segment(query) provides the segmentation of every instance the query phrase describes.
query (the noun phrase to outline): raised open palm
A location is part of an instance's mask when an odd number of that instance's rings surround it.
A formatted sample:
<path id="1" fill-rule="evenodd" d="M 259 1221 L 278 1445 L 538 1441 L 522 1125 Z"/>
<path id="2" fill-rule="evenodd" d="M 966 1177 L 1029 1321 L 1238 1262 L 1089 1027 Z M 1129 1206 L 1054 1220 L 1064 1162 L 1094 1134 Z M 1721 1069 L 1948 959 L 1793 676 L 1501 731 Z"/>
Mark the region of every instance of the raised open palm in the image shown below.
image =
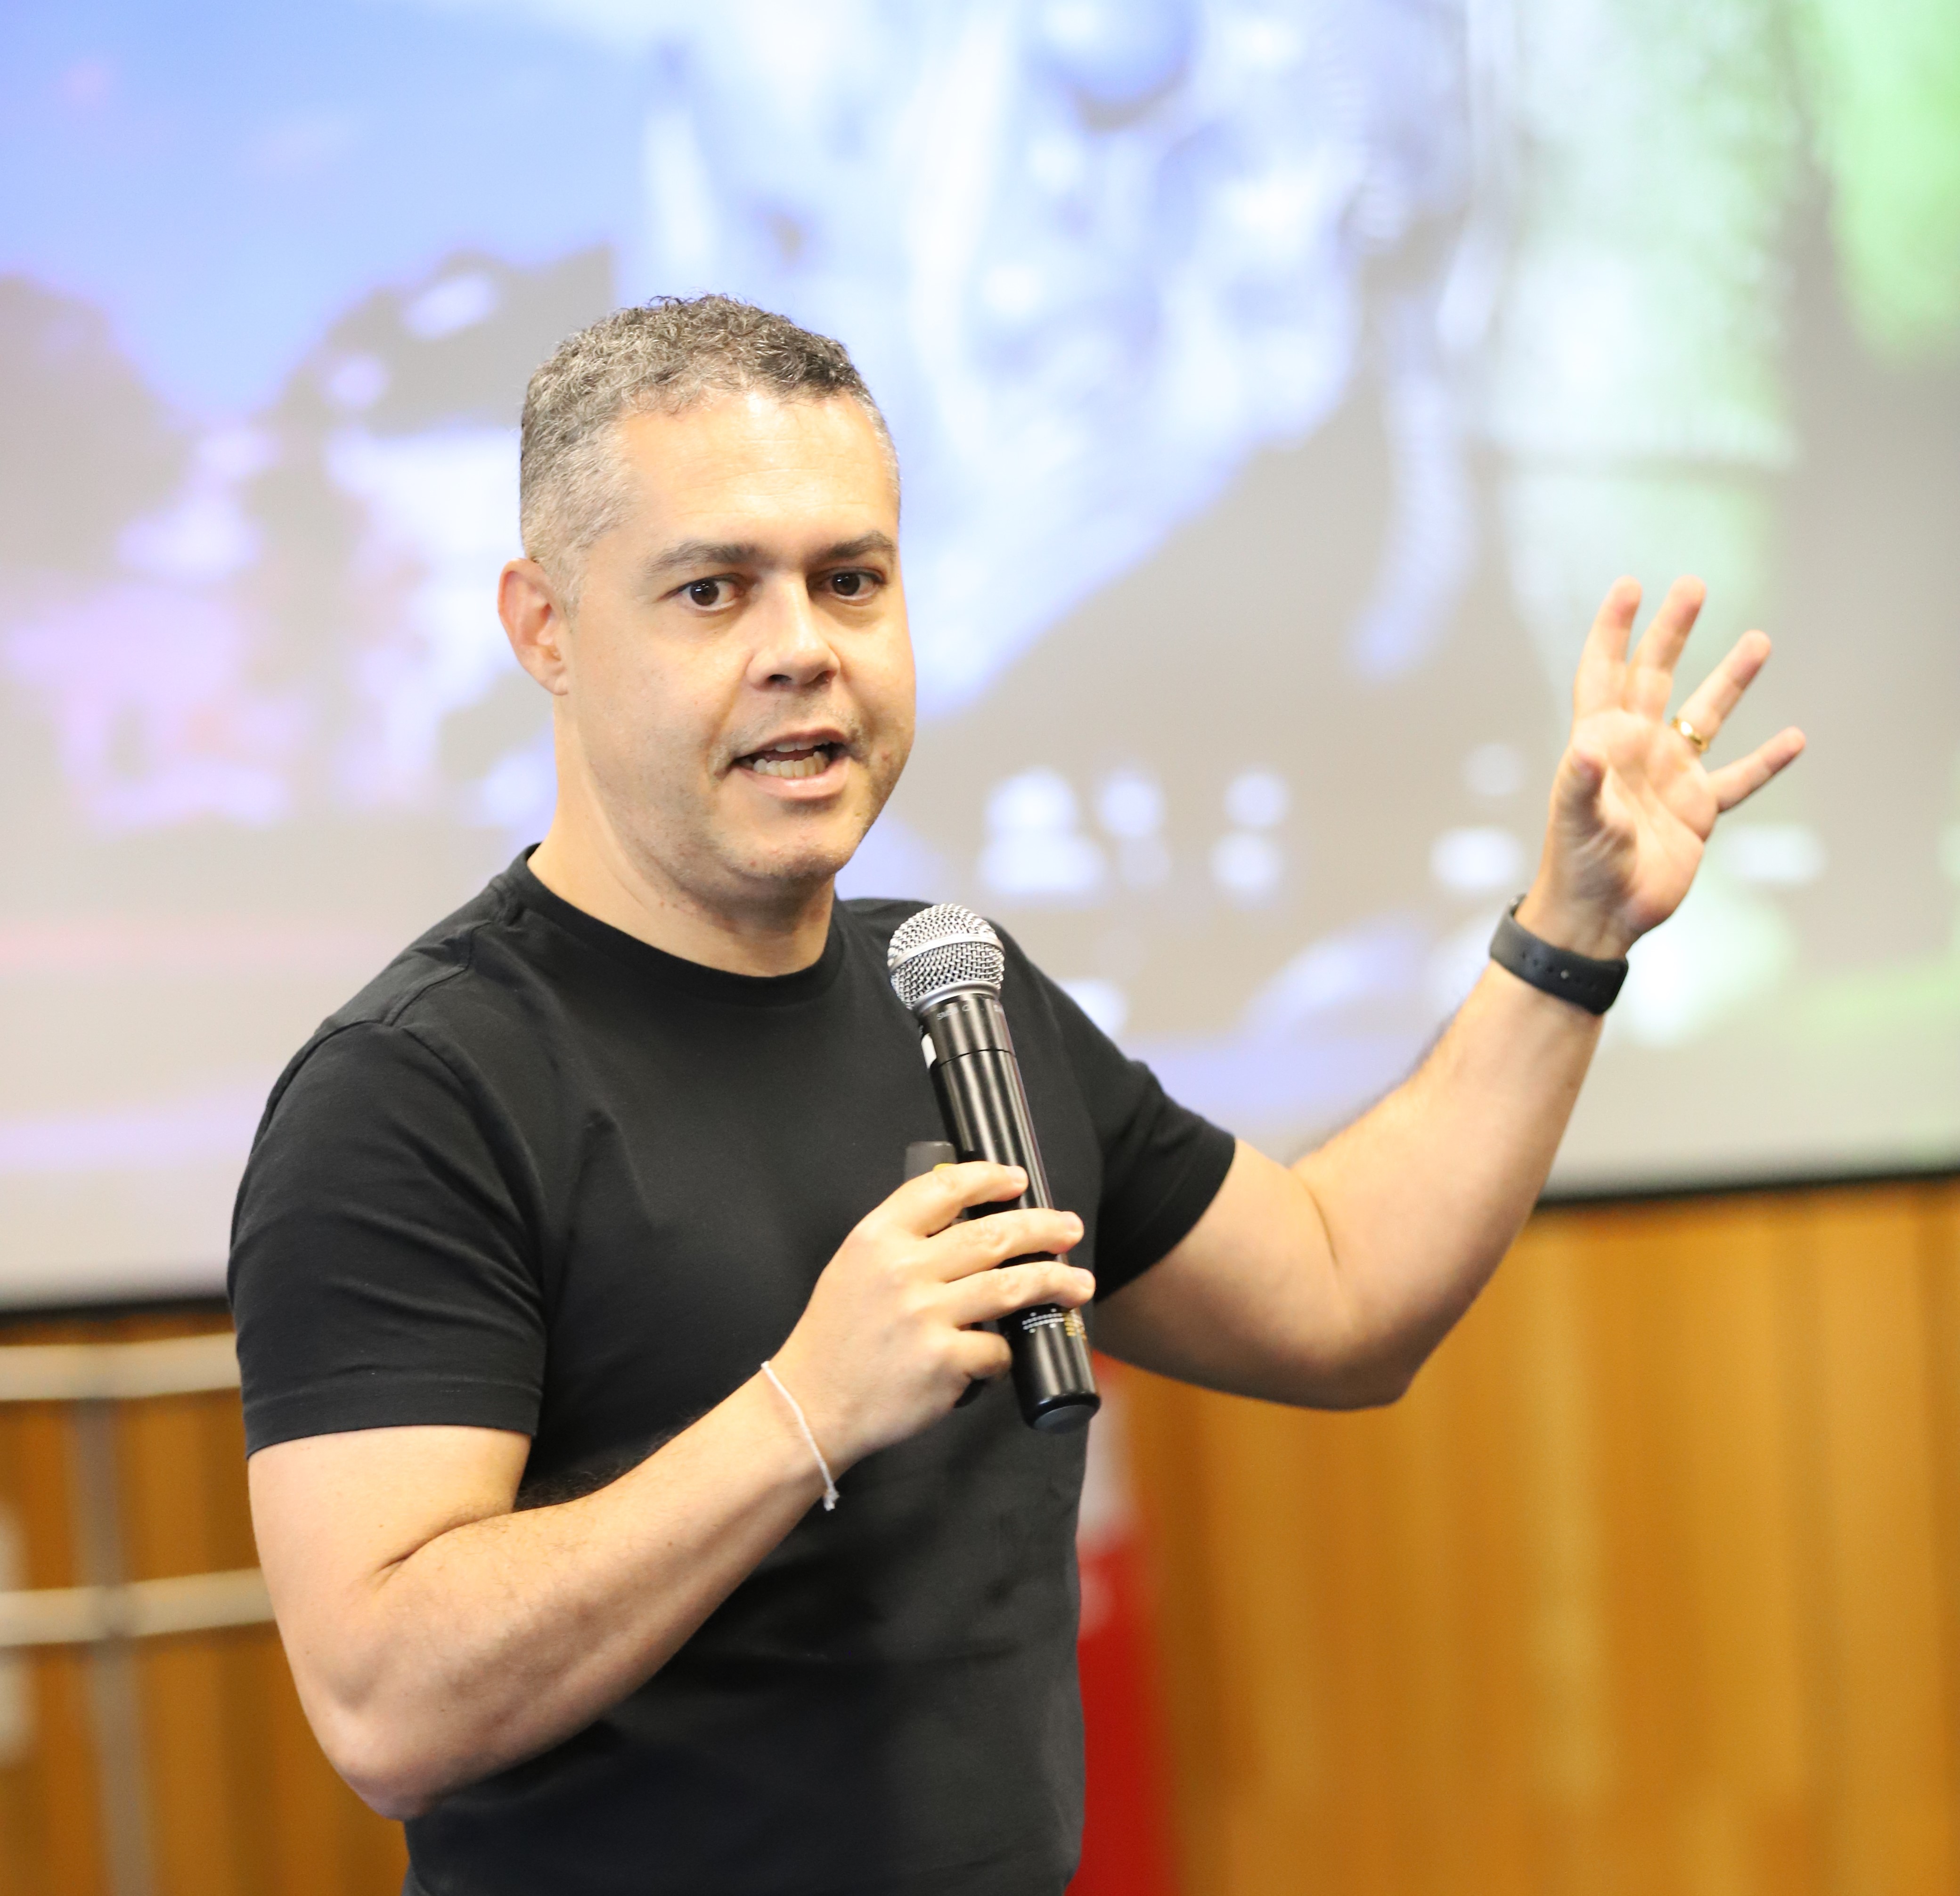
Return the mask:
<path id="1" fill-rule="evenodd" d="M 1589 634 L 1575 680 L 1573 733 L 1556 775 L 1541 874 L 1519 920 L 1559 945 L 1597 956 L 1615 956 L 1675 910 L 1691 884 L 1717 816 L 1746 799 L 1792 762 L 1805 746 L 1802 732 L 1787 727 L 1742 759 L 1711 771 L 1701 756 L 1769 656 L 1771 641 L 1760 631 L 1745 633 L 1670 720 L 1675 670 L 1706 595 L 1698 579 L 1676 581 L 1629 659 L 1627 651 L 1641 594 L 1636 582 L 1622 579 L 1610 590 Z"/>

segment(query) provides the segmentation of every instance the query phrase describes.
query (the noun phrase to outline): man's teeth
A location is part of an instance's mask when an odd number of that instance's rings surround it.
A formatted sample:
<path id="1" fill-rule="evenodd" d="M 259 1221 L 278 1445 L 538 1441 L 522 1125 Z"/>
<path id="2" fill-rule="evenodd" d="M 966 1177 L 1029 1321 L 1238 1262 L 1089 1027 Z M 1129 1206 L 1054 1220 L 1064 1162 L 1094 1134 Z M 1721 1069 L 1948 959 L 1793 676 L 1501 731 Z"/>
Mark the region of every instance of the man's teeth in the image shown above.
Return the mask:
<path id="1" fill-rule="evenodd" d="M 786 756 L 774 751 L 756 753 L 744 760 L 748 768 L 759 774 L 785 778 L 806 778 L 821 774 L 828 766 L 832 754 L 828 746 L 813 748 L 797 747 Z"/>

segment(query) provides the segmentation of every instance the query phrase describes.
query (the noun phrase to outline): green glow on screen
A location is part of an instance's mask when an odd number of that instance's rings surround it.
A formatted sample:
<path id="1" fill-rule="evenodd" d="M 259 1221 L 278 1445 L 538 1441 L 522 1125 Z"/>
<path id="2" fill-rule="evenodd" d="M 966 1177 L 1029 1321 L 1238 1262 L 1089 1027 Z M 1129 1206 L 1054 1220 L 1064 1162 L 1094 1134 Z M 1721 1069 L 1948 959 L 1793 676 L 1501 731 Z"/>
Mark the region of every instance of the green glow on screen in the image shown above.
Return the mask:
<path id="1" fill-rule="evenodd" d="M 1847 296 L 1866 340 L 1881 353 L 1901 358 L 1950 352 L 1960 339 L 1960 7 L 1952 0 L 1804 0 L 1799 32 L 1818 156 L 1833 186 L 1832 219 Z"/>

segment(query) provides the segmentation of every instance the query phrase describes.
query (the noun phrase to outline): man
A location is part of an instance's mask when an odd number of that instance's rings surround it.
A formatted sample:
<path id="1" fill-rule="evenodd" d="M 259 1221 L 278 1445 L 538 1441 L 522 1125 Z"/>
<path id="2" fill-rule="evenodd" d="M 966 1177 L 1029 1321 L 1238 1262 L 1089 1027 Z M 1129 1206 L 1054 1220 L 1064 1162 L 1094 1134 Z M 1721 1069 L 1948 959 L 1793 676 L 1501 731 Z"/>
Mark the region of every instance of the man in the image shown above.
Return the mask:
<path id="1" fill-rule="evenodd" d="M 1694 584 L 1677 584 L 1628 662 L 1636 589 L 1616 586 L 1588 639 L 1542 863 L 1507 949 L 1411 1081 L 1291 1170 L 1179 1109 L 1010 946 L 1005 997 L 1061 1210 L 957 1214 L 1018 1194 L 1019 1173 L 969 1164 L 900 1185 L 904 1146 L 939 1131 L 915 1026 L 886 987 L 884 946 L 913 904 L 834 902 L 832 883 L 892 791 L 913 736 L 895 457 L 877 409 L 840 348 L 743 304 L 708 297 L 622 311 L 567 342 L 532 382 L 523 424 L 523 558 L 503 572 L 499 606 L 516 656 L 553 698 L 560 801 L 546 838 L 324 1025 L 275 1088 L 240 1193 L 232 1264 L 259 1545 L 302 1700 L 329 1757 L 377 1809 L 408 1819 L 415 1887 L 435 1896 L 600 1892 L 1058 1892 L 1073 1869 L 1081 1808 L 1071 1536 L 1083 1443 L 1028 1430 L 999 1391 L 955 1409 L 971 1379 L 1001 1375 L 1007 1346 L 978 1324 L 1033 1302 L 1087 1303 L 1101 1347 L 1158 1372 L 1284 1402 L 1346 1407 L 1393 1400 L 1497 1265 L 1538 1191 L 1596 1040 L 1613 959 L 1681 901 L 1714 820 L 1797 755 L 1794 730 L 1712 774 L 1699 756 L 1768 653 L 1752 632 L 1669 721 L 1672 672 L 1700 605 Z"/>

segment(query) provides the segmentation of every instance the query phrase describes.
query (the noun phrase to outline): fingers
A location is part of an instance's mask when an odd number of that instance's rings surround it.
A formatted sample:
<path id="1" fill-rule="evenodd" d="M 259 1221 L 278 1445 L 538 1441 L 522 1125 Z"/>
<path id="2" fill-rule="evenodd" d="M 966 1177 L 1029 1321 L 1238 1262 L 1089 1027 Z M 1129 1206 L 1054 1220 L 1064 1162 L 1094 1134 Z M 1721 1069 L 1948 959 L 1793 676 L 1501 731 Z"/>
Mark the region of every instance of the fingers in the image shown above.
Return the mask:
<path id="1" fill-rule="evenodd" d="M 971 1381 L 989 1381 L 1007 1373 L 1012 1366 L 1011 1348 L 1003 1338 L 987 1331 L 964 1330 L 959 1332 L 950 1352 L 953 1362 Z"/>
<path id="2" fill-rule="evenodd" d="M 1641 596 L 1639 584 L 1630 577 L 1621 577 L 1609 589 L 1587 636 L 1574 682 L 1574 715 L 1582 717 L 1594 711 L 1617 708 L 1621 701 L 1628 644 Z"/>
<path id="3" fill-rule="evenodd" d="M 1035 1305 L 1054 1304 L 1073 1309 L 1088 1302 L 1094 1294 L 1095 1279 L 1089 1271 L 1060 1262 L 1039 1259 L 988 1270 L 959 1280 L 948 1287 L 943 1310 L 948 1320 L 962 1328 L 999 1318 Z"/>
<path id="4" fill-rule="evenodd" d="M 1709 774 L 1709 784 L 1717 798 L 1718 811 L 1726 812 L 1739 804 L 1794 761 L 1805 747 L 1806 740 L 1801 730 L 1791 726 L 1766 742 L 1745 758 Z"/>
<path id="5" fill-rule="evenodd" d="M 901 1228 L 919 1236 L 929 1236 L 951 1226 L 962 1211 L 975 1206 L 1017 1198 L 1027 1188 L 1026 1175 L 1018 1168 L 978 1162 L 940 1166 L 902 1185 L 880 1209 L 895 1218 Z"/>
<path id="6" fill-rule="evenodd" d="M 1705 600 L 1706 588 L 1699 579 L 1685 576 L 1675 581 L 1643 635 L 1626 675 L 1621 700 L 1627 708 L 1657 718 L 1664 715 L 1672 691 L 1674 670 Z"/>
<path id="7" fill-rule="evenodd" d="M 1771 641 L 1758 630 L 1746 633 L 1682 706 L 1678 715 L 1700 735 L 1712 740 L 1770 656 Z"/>
<path id="8" fill-rule="evenodd" d="M 994 1268 L 1009 1261 L 1036 1254 L 1063 1255 L 1082 1239 L 1083 1223 L 1074 1213 L 1036 1207 L 1000 1213 L 953 1226 L 931 1240 L 929 1252 L 931 1274 L 947 1282 Z"/>

